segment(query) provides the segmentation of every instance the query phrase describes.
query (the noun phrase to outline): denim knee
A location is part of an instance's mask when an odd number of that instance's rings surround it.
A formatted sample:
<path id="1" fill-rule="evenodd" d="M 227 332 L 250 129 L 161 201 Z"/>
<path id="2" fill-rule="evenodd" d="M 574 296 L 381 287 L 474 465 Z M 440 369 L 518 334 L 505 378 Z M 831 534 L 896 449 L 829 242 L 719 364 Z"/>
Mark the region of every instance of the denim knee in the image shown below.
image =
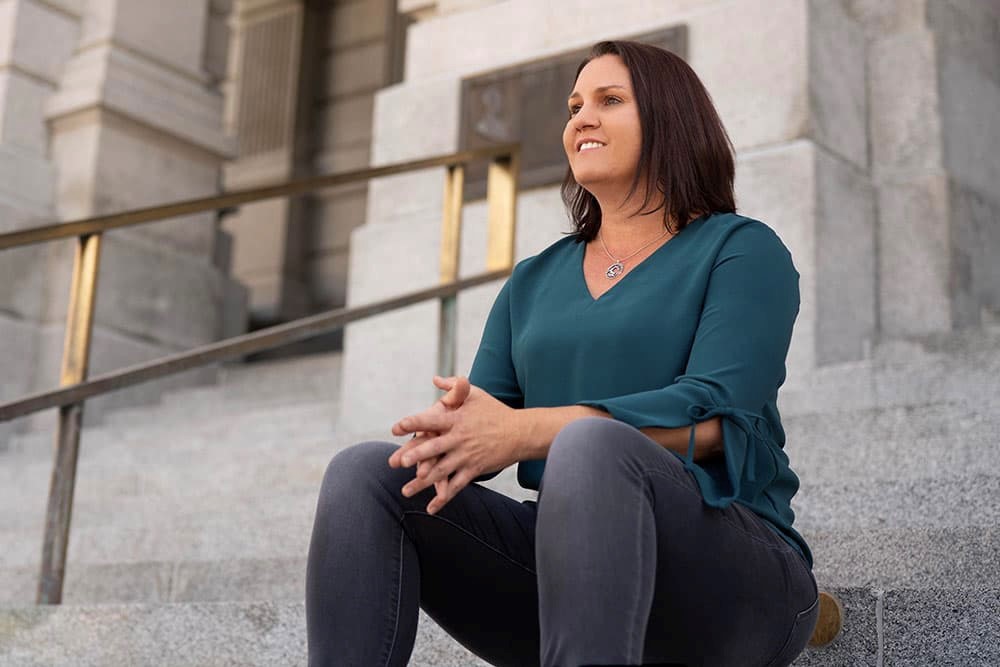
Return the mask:
<path id="1" fill-rule="evenodd" d="M 607 479 L 616 467 L 629 465 L 629 442 L 644 436 L 629 425 L 616 420 L 598 417 L 586 417 L 571 422 L 560 430 L 551 444 L 545 464 L 543 486 L 549 490 L 555 485 L 572 487 L 566 490 L 573 492 L 586 492 L 593 489 L 595 484 Z"/>
<path id="2" fill-rule="evenodd" d="M 575 467 L 595 465 L 606 470 L 609 462 L 626 457 L 629 442 L 646 437 L 629 425 L 614 419 L 598 417 L 585 417 L 571 422 L 560 430 L 551 444 L 546 463 L 546 471 L 553 462 L 558 466 L 568 462 Z"/>
<path id="3" fill-rule="evenodd" d="M 377 441 L 365 441 L 343 449 L 333 456 L 325 471 L 320 494 L 320 502 L 333 496 L 360 492 L 369 487 L 372 481 L 384 481 L 399 470 L 389 467 L 388 459 L 399 446 L 389 442 Z"/>

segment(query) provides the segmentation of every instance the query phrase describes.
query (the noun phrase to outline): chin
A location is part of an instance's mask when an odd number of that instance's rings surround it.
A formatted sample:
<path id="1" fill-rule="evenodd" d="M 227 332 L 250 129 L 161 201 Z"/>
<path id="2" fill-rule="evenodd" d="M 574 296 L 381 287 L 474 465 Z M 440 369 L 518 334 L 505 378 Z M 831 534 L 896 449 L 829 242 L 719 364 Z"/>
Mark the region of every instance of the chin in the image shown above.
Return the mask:
<path id="1" fill-rule="evenodd" d="M 578 173 L 574 171 L 574 180 L 582 187 L 589 191 L 591 186 L 598 187 L 609 180 L 609 174 L 598 172 L 592 169 L 588 169 Z"/>
<path id="2" fill-rule="evenodd" d="M 576 182 L 584 189 L 597 198 L 599 192 L 606 190 L 614 183 L 613 179 L 603 175 L 594 175 L 586 174 L 579 178 L 575 178 Z"/>

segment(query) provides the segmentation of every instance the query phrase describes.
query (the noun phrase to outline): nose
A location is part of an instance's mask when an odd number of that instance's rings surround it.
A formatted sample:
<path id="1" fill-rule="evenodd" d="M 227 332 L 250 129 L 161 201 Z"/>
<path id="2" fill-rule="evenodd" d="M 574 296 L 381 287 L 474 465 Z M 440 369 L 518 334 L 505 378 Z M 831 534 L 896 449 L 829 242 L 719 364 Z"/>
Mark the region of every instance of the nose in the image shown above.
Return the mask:
<path id="1" fill-rule="evenodd" d="M 599 122 L 597 114 L 592 105 L 584 104 L 571 119 L 570 123 L 573 128 L 577 130 L 592 128 L 599 126 Z"/>

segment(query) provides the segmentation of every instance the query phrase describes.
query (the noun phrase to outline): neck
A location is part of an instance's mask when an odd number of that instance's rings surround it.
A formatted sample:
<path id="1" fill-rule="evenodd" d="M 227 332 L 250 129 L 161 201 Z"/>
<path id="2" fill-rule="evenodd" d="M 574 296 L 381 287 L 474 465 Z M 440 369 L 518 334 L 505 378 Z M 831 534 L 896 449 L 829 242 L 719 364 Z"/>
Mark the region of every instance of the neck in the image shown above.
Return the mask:
<path id="1" fill-rule="evenodd" d="M 641 215 L 637 213 L 642 203 L 643 196 L 639 192 L 623 205 L 609 205 L 608 201 L 595 195 L 601 208 L 601 226 L 599 234 L 606 244 L 616 253 L 623 255 L 636 248 L 661 236 L 666 232 L 663 209 Z"/>

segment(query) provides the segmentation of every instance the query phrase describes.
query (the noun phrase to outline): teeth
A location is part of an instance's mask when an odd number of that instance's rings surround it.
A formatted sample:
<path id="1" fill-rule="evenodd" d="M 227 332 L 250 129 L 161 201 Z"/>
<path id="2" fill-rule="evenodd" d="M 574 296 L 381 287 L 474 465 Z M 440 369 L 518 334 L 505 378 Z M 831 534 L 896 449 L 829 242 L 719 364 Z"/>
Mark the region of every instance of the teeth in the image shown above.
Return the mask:
<path id="1" fill-rule="evenodd" d="M 589 150 L 590 149 L 602 147 L 604 144 L 597 142 L 584 142 L 580 147 L 579 151 Z"/>

